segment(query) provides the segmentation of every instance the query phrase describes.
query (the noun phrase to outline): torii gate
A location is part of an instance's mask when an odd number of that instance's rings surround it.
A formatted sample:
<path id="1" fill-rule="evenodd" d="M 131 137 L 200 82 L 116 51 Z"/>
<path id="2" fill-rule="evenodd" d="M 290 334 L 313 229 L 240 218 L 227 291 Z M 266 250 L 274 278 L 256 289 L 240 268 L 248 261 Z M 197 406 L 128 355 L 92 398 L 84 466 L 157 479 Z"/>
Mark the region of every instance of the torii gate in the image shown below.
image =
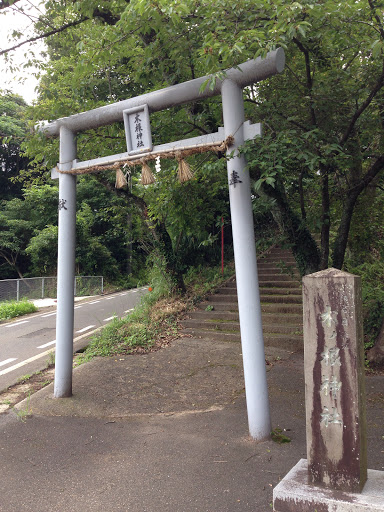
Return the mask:
<path id="1" fill-rule="evenodd" d="M 60 156 L 59 171 L 52 170 L 52 179 L 59 178 L 57 319 L 56 324 L 56 357 L 54 387 L 54 395 L 57 399 L 72 396 L 72 383 L 75 253 L 76 192 L 76 170 L 85 169 L 93 165 L 107 165 L 126 160 L 139 149 L 131 146 L 128 139 L 129 115 L 137 111 L 148 113 L 221 94 L 222 98 L 224 129 L 214 134 L 175 142 L 152 148 L 148 141 L 147 153 L 168 150 L 199 144 L 207 144 L 226 139 L 231 141 L 226 154 L 234 154 L 233 158 L 228 159 L 227 167 L 240 325 L 249 431 L 252 438 L 262 440 L 270 436 L 271 429 L 261 316 L 261 312 L 249 174 L 244 156 L 238 154 L 238 147 L 261 132 L 260 125 L 252 125 L 244 120 L 243 88 L 272 76 L 283 71 L 285 64 L 284 51 L 280 48 L 267 54 L 266 58 L 247 61 L 236 68 L 227 69 L 223 80 L 217 80 L 214 88 L 200 90 L 210 77 L 203 77 L 146 94 L 40 125 L 39 129 L 48 136 L 60 136 Z M 78 132 L 124 120 L 126 125 L 128 152 L 78 163 L 75 136 Z M 60 171 L 73 171 L 67 174 Z"/>

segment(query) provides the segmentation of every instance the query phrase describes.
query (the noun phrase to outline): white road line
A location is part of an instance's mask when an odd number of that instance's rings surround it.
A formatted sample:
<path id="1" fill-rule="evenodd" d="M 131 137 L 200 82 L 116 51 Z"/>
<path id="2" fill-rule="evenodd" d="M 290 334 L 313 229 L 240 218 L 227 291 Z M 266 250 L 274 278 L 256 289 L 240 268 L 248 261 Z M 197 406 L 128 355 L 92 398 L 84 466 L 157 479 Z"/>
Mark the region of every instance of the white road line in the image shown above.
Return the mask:
<path id="1" fill-rule="evenodd" d="M 111 300 L 115 298 L 116 297 L 107 297 L 106 300 Z"/>
<path id="2" fill-rule="evenodd" d="M 18 363 L 1 371 L 0 372 L 0 376 L 1 376 L 17 369 L 25 365 L 45 356 L 56 351 L 53 347 L 39 354 Z M 74 343 L 84 338 L 101 330 L 104 327 L 99 327 L 90 333 L 84 334 L 74 339 Z"/>
<path id="3" fill-rule="evenodd" d="M 93 328 L 94 327 L 96 326 L 94 325 L 90 325 L 88 326 L 83 328 L 75 332 L 77 333 L 81 333 Z"/>
<path id="4" fill-rule="evenodd" d="M 117 316 L 115 315 L 112 316 L 103 320 L 105 322 L 107 322 L 115 318 L 117 318 Z"/>
<path id="5" fill-rule="evenodd" d="M 3 366 L 12 362 L 16 360 L 18 358 L 10 358 L 6 360 L 5 360 L 1 362 L 0 361 L 0 366 Z"/>
<path id="6" fill-rule="evenodd" d="M 83 307 L 82 306 L 75 306 L 74 309 L 78 309 Z"/>
<path id="7" fill-rule="evenodd" d="M 10 325 L 5 325 L 6 329 L 7 328 L 18 326 L 22 324 L 30 322 L 27 320 L 23 320 L 25 321 L 21 321 L 9 324 Z"/>
<path id="8" fill-rule="evenodd" d="M 134 308 L 130 308 L 132 309 L 129 309 L 125 311 L 124 312 L 124 313 L 128 313 L 134 310 Z"/>
<path id="9" fill-rule="evenodd" d="M 56 312 L 52 312 L 54 313 L 47 314 L 40 316 L 43 318 L 45 318 L 56 315 Z"/>
<path id="10" fill-rule="evenodd" d="M 53 341 L 46 343 L 37 347 L 39 349 L 45 348 L 56 343 L 56 340 L 53 340 Z"/>
<path id="11" fill-rule="evenodd" d="M 87 304 L 95 304 L 100 302 L 100 300 L 95 300 L 97 301 L 90 302 Z"/>
<path id="12" fill-rule="evenodd" d="M 128 292 L 123 292 L 125 293 L 121 293 L 120 296 L 124 296 L 128 294 Z"/>
<path id="13" fill-rule="evenodd" d="M 53 348 L 42 353 L 32 357 L 5 369 L 5 370 L 0 371 L 0 376 L 10 372 L 29 363 L 46 355 L 53 351 Z"/>

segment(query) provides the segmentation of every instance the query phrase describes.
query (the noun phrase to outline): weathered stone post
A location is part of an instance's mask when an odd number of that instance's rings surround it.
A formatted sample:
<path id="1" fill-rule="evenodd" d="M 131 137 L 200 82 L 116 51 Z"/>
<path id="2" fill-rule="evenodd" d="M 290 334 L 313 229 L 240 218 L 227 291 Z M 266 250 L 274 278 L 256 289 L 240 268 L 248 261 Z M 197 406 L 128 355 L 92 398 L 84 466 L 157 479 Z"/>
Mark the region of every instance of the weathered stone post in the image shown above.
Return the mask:
<path id="1" fill-rule="evenodd" d="M 351 492 L 360 492 L 367 478 L 366 430 L 363 334 L 361 302 L 361 278 L 336 269 L 329 269 L 303 277 L 304 347 L 304 361 L 306 396 L 306 419 L 308 478 L 310 483 Z"/>
<path id="2" fill-rule="evenodd" d="M 384 510 L 384 471 L 367 470 L 363 334 L 361 303 L 361 281 L 359 277 L 332 268 L 303 277 L 304 351 L 304 361 L 306 408 L 307 460 L 300 460 L 273 490 L 273 512 L 319 511 L 324 512 L 380 512 Z"/>

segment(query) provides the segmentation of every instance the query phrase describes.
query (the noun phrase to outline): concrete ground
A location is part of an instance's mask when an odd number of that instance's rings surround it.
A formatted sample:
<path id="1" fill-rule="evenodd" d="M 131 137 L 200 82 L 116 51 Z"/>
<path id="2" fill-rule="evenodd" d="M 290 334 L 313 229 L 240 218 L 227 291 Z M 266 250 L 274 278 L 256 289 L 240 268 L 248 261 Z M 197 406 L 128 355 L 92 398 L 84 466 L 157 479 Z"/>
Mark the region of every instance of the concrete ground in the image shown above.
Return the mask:
<path id="1" fill-rule="evenodd" d="M 272 489 L 301 458 L 306 458 L 303 364 L 302 354 L 268 348 L 268 380 L 273 428 L 279 427 L 291 439 L 291 443 L 279 444 L 270 440 L 259 443 L 252 441 L 248 436 L 240 344 L 190 338 L 186 337 L 159 351 L 148 354 L 96 359 L 74 370 L 73 398 L 54 400 L 52 384 L 32 396 L 13 411 L 0 415 L 0 487 L 1 491 L 0 512 L 64 512 L 79 511 L 187 512 L 272 511 Z M 368 468 L 384 470 L 384 376 L 367 376 Z"/>
<path id="2" fill-rule="evenodd" d="M 57 299 L 51 298 L 46 298 L 42 299 L 36 299 L 31 301 L 38 309 L 50 307 L 55 306 L 56 308 L 57 304 Z M 75 297 L 73 301 L 77 302 L 91 299 L 94 296 L 81 296 L 79 297 Z"/>

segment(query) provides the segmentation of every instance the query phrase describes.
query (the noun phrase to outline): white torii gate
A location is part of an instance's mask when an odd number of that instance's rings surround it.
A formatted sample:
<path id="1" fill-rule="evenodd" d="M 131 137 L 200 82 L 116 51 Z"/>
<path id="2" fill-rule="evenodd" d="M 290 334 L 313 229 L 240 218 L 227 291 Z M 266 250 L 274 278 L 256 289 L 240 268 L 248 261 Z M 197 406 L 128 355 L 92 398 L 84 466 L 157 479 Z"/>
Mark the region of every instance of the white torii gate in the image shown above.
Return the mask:
<path id="1" fill-rule="evenodd" d="M 233 153 L 233 158 L 228 159 L 227 166 L 239 312 L 249 432 L 256 441 L 269 437 L 271 429 L 261 316 L 261 312 L 249 174 L 244 156 L 238 154 L 238 149 L 245 141 L 260 133 L 260 125 L 252 125 L 244 120 L 243 88 L 272 76 L 283 71 L 285 64 L 284 51 L 280 48 L 267 54 L 266 58 L 247 61 L 236 68 L 227 69 L 224 80 L 217 80 L 213 90 L 207 88 L 200 90 L 209 77 L 203 77 L 146 94 L 40 125 L 39 129 L 48 136 L 60 136 L 60 154 L 59 171 L 73 171 L 95 165 L 111 164 L 129 158 L 129 152 L 82 162 L 76 160 L 77 153 L 75 136 L 78 132 L 122 121 L 127 114 L 138 107 L 150 113 L 163 110 L 170 107 L 221 94 L 223 108 L 224 130 L 213 134 L 154 147 L 152 151 L 170 150 L 198 143 L 208 143 L 233 137 L 233 143 L 228 147 L 227 154 Z M 76 176 L 52 170 L 52 178 L 59 178 L 58 286 L 57 291 L 56 351 L 54 395 L 57 399 L 72 396 L 72 381 L 74 302 L 76 193 Z"/>

